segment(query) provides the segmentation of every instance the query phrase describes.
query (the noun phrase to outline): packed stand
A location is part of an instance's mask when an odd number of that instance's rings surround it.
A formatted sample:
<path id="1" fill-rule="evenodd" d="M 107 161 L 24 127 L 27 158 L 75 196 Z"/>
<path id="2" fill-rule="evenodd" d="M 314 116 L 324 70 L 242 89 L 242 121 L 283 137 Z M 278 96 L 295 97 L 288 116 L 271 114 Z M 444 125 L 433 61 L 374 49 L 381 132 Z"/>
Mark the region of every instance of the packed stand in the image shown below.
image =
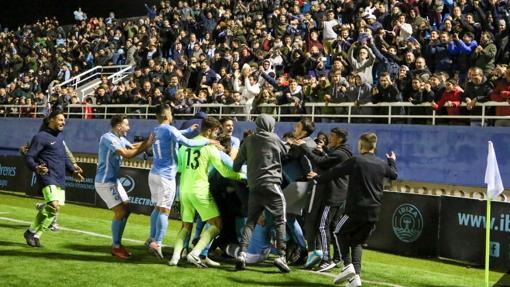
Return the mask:
<path id="1" fill-rule="evenodd" d="M 280 111 L 285 114 L 304 114 L 310 111 L 306 103 L 355 103 L 351 113 L 358 116 L 354 122 L 379 122 L 363 115 L 388 113 L 388 108 L 361 106 L 366 103 L 393 102 L 430 103 L 430 108 L 391 108 L 394 115 L 428 115 L 435 109 L 438 114 L 481 116 L 481 108 L 475 104 L 490 101 L 507 101 L 510 76 L 506 71 L 510 56 L 507 27 L 509 7 L 507 1 L 385 1 L 222 1 L 215 3 L 193 1 L 161 2 L 159 6 L 147 7 L 148 17 L 122 22 L 111 16 L 105 19 L 80 17 L 75 25 L 65 28 L 48 19 L 12 32 L 0 34 L 3 54 L 0 63 L 3 80 L 0 85 L 8 90 L 1 103 L 17 103 L 28 88 L 17 87 L 16 82 L 31 82 L 28 99 L 38 91 L 45 91 L 53 79 L 61 81 L 96 65 L 128 64 L 137 67 L 130 80 L 118 86 L 106 85 L 99 88 L 89 103 L 156 104 L 162 101 L 171 102 L 177 113 L 188 113 L 194 103 L 219 103 L 233 105 L 227 112 L 242 114 L 275 112 L 275 108 L 261 107 L 262 103 L 290 104 Z M 74 91 L 63 89 L 54 93 L 52 103 L 64 105 L 72 100 Z M 510 116 L 510 107 L 498 107 L 486 111 L 486 115 Z M 346 114 L 346 108 L 325 106 L 319 110 L 323 114 Z M 427 123 L 431 120 L 413 119 L 399 122 Z M 446 122 L 452 124 L 468 124 L 464 120 L 457 119 Z M 343 121 L 347 119 L 325 117 L 324 121 Z M 509 120 L 497 120 L 495 125 L 507 125 Z M 470 122 L 475 125 L 480 123 L 479 118 Z"/>

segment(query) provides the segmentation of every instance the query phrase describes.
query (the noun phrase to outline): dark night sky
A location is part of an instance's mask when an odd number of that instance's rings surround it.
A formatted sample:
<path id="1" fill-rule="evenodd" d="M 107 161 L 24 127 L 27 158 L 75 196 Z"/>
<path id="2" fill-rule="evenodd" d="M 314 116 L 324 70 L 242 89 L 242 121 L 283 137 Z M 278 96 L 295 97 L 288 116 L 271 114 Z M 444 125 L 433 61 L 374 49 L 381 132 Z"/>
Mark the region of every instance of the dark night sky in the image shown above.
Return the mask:
<path id="1" fill-rule="evenodd" d="M 0 0 L 0 25 L 14 29 L 20 25 L 33 23 L 39 19 L 56 16 L 61 24 L 68 24 L 74 22 L 73 12 L 79 7 L 89 16 L 107 17 L 110 11 L 115 12 L 116 18 L 121 18 L 146 15 L 146 10 L 143 3 L 154 4 L 160 3 L 158 0 L 64 0 Z"/>

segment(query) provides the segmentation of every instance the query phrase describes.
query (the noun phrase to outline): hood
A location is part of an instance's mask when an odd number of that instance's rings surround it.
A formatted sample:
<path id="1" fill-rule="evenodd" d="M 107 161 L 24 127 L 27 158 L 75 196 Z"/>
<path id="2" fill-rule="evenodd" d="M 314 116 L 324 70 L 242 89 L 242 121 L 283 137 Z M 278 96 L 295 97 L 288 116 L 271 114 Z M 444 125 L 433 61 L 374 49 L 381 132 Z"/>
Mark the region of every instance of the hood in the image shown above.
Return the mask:
<path id="1" fill-rule="evenodd" d="M 337 147 L 336 146 L 336 150 L 341 150 L 343 151 L 351 157 L 353 156 L 352 149 L 350 145 L 346 144 L 342 144 Z"/>
<path id="2" fill-rule="evenodd" d="M 275 123 L 275 119 L 271 116 L 266 114 L 262 114 L 257 117 L 256 122 L 255 120 L 257 132 L 261 131 L 262 132 L 272 132 L 274 131 Z"/>

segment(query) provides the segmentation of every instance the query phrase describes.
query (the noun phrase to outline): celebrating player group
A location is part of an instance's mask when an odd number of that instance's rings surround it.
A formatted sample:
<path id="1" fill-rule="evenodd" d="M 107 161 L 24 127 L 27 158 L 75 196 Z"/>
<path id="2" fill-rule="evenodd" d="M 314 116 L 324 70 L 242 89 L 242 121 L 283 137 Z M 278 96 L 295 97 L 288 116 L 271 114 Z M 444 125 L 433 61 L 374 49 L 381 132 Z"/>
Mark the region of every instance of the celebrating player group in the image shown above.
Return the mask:
<path id="1" fill-rule="evenodd" d="M 149 150 L 153 159 L 148 181 L 154 208 L 151 214 L 146 247 L 160 260 L 166 259 L 165 246 L 173 245 L 173 254 L 167 258 L 169 266 L 181 266 L 186 261 L 200 268 L 215 267 L 223 264 L 212 259 L 234 257 L 236 270 L 244 270 L 247 264 L 256 264 L 272 257 L 275 266 L 283 273 L 291 272 L 291 266 L 325 272 L 340 268 L 333 282 L 338 283 L 345 282 L 346 286 L 361 286 L 361 265 L 362 247 L 375 227 L 379 217 L 384 178 L 397 179 L 396 156 L 393 152 L 386 154 L 386 160 L 376 157 L 377 136 L 373 133 L 364 133 L 359 137 L 356 156 L 347 143 L 349 132 L 336 126 L 327 133 L 321 133 L 314 139 L 315 124 L 308 119 L 302 119 L 294 125 L 294 129 L 281 138 L 274 132 L 275 120 L 271 115 L 261 114 L 255 120 L 256 130 L 245 130 L 242 141 L 233 135 L 235 121 L 231 118 L 219 119 L 203 116 L 201 122 L 185 124 L 188 128 L 180 130 L 174 127 L 171 106 L 159 105 L 155 113 L 158 124 L 143 142 L 131 143 L 125 138 L 130 128 L 128 117 L 123 115 L 114 116 L 111 120 L 111 130 L 100 137 L 95 187 L 97 193 L 113 213 L 111 228 L 112 244 L 111 255 L 126 261 L 133 255 L 122 243 L 122 236 L 130 214 L 129 199 L 119 180 L 119 173 L 123 158 L 132 158 Z M 83 179 L 81 170 L 66 147 L 62 135 L 66 120 L 61 112 L 52 112 L 24 152 L 28 165 L 37 175 L 45 202 L 39 211 L 34 222 L 24 234 L 28 246 L 41 247 L 40 237 L 55 221 L 58 210 L 65 202 L 64 184 L 66 171 L 73 173 L 77 180 Z M 182 225 L 172 242 L 164 242 L 169 222 L 168 218 L 175 200 L 179 201 Z M 225 255 L 213 257 L 219 253 Z"/>

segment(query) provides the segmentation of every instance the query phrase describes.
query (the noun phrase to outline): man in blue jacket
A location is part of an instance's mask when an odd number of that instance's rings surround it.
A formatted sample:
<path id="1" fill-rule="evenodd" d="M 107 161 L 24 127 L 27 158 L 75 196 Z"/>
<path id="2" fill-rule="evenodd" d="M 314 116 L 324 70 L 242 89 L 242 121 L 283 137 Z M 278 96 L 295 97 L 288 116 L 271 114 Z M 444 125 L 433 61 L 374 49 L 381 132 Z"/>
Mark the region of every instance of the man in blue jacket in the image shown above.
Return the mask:
<path id="1" fill-rule="evenodd" d="M 40 209 L 33 223 L 24 234 L 27 244 L 33 247 L 41 247 L 40 241 L 40 237 L 44 231 L 46 231 L 56 216 L 60 206 L 65 204 L 65 191 L 64 191 L 66 171 L 72 172 L 75 178 L 80 181 L 84 179 L 80 172 L 81 169 L 75 168 L 67 156 L 62 134 L 65 124 L 65 118 L 63 112 L 57 110 L 50 113 L 47 120 L 48 124 L 41 129 L 32 139 L 29 150 L 26 156 L 26 162 L 29 168 L 37 174 L 37 178 L 43 188 L 42 191 L 46 204 L 44 208 Z"/>

